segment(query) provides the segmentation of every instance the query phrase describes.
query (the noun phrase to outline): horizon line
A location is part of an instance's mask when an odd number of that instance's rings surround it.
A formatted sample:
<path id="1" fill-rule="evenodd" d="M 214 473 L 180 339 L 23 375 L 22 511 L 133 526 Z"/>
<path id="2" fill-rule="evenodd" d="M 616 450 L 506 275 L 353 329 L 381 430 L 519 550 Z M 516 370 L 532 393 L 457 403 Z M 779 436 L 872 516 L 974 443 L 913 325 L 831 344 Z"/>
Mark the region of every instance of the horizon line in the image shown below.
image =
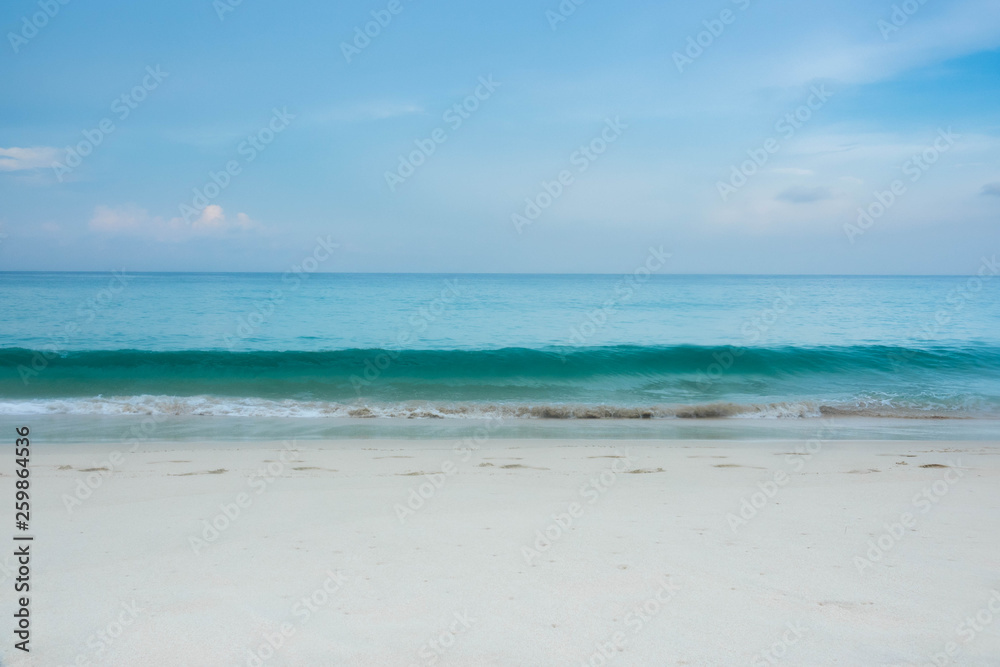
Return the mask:
<path id="1" fill-rule="evenodd" d="M 44 270 L 0 269 L 0 274 L 87 274 L 104 275 L 118 271 L 139 275 L 280 275 L 298 273 L 305 273 L 309 275 L 350 276 L 368 275 L 429 276 L 579 276 L 614 276 L 627 275 L 635 271 L 617 272 L 502 272 L 406 271 L 402 272 L 382 271 L 316 271 L 310 272 L 289 270 L 279 271 L 206 271 L 190 270 L 132 271 L 125 268 L 117 268 L 105 270 Z M 934 273 L 922 274 L 896 273 L 873 274 L 869 273 L 720 273 L 670 272 L 666 273 L 650 273 L 651 277 L 656 276 L 666 277 L 675 276 L 704 277 L 908 277 L 914 278 L 927 277 L 967 277 L 971 274 Z"/>

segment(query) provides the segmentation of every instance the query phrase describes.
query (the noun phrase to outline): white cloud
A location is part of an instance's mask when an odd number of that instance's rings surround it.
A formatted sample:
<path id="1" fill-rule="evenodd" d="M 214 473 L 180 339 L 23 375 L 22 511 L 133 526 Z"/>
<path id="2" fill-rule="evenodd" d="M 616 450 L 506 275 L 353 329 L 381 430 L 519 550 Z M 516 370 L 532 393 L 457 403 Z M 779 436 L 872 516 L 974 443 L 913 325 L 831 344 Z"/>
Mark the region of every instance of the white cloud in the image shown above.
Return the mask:
<path id="1" fill-rule="evenodd" d="M 51 147 L 34 147 L 26 148 L 13 147 L 9 148 L 0 148 L 0 171 L 16 171 L 34 169 L 46 167 L 51 167 L 52 163 L 58 159 L 60 153 L 59 149 Z"/>
<path id="2" fill-rule="evenodd" d="M 213 204 L 204 208 L 199 216 L 190 223 L 179 217 L 165 219 L 159 216 L 151 216 L 146 210 L 131 204 L 115 207 L 97 206 L 89 223 L 91 231 L 108 234 L 125 234 L 151 237 L 160 241 L 177 242 L 196 237 L 215 236 L 252 231 L 262 231 L 264 227 L 242 212 L 231 217 L 226 214 L 221 206 Z"/>
<path id="3" fill-rule="evenodd" d="M 115 208 L 101 205 L 96 207 L 94 214 L 90 221 L 89 226 L 90 230 L 109 233 L 118 233 L 141 229 L 150 219 L 146 211 L 133 205 L 126 205 Z"/>
<path id="4" fill-rule="evenodd" d="M 855 0 L 819 5 L 798 0 L 774 0 L 766 3 L 754 1 L 740 18 L 704 50 L 704 54 L 680 74 L 669 55 L 684 50 L 686 38 L 704 29 L 698 17 L 663 27 L 667 66 L 658 60 L 652 70 L 639 61 L 581 69 L 575 76 L 560 72 L 543 72 L 531 93 L 556 105 L 561 98 L 574 100 L 563 113 L 573 120 L 607 113 L 608 99 L 615 99 L 615 110 L 624 117 L 690 117 L 777 112 L 778 118 L 804 101 L 811 83 L 827 82 L 836 102 L 838 94 L 850 86 L 884 82 L 913 69 L 1000 47 L 1000 14 L 996 0 L 949 0 L 945 3 L 927 2 L 900 30 L 883 39 L 877 22 L 892 15 L 894 2 L 873 3 L 868 0 Z M 835 109 L 822 109 L 818 115 L 837 115 Z M 694 9 L 708 20 L 712 10 Z M 670 87 L 663 86 L 664 76 L 669 76 Z"/>
<path id="5" fill-rule="evenodd" d="M 785 168 L 777 168 L 770 170 L 775 173 L 791 175 L 802 176 L 810 176 L 814 174 L 814 170 L 794 167 L 787 167 Z"/>
<path id="6" fill-rule="evenodd" d="M 420 106 L 409 103 L 372 102 L 363 104 L 334 106 L 308 114 L 307 120 L 319 124 L 343 122 L 358 122 L 378 120 L 423 113 L 424 109 Z"/>
<path id="7" fill-rule="evenodd" d="M 790 13 L 801 20 L 798 31 L 789 31 L 779 23 L 768 36 L 770 48 L 736 68 L 730 73 L 744 75 L 749 71 L 761 73 L 752 79 L 753 85 L 795 86 L 818 80 L 831 80 L 849 83 L 871 83 L 888 79 L 907 70 L 985 50 L 995 49 L 1000 43 L 1000 27 L 995 0 L 954 0 L 937 6 L 924 5 L 901 27 L 884 38 L 878 21 L 890 19 L 894 6 L 888 2 L 881 10 L 866 2 L 844 2 L 827 22 L 816 20 L 816 9 L 810 4 L 787 2 L 785 7 L 775 7 L 772 11 Z M 722 48 L 737 48 L 739 39 L 730 44 Z M 845 29 L 831 31 L 831 22 Z"/>
<path id="8" fill-rule="evenodd" d="M 250 219 L 249 215 L 239 212 L 234 219 L 227 218 L 221 206 L 217 205 L 209 205 L 204 209 L 199 217 L 191 222 L 191 228 L 196 232 L 208 232 L 246 231 L 263 228 L 260 224 Z"/>

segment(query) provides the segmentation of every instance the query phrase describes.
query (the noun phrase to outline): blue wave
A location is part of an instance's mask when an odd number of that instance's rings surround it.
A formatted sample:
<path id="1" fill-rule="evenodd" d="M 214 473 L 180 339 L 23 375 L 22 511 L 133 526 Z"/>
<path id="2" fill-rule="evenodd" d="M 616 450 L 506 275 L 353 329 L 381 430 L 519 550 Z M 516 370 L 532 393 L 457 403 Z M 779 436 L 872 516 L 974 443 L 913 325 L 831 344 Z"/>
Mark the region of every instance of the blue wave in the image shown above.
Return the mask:
<path id="1" fill-rule="evenodd" d="M 756 405 L 776 401 L 811 401 L 828 405 L 881 404 L 893 407 L 903 405 L 946 413 L 995 411 L 1000 403 L 1000 348 L 989 346 L 907 348 L 894 346 L 742 347 L 676 346 L 637 346 L 521 348 L 486 350 L 412 350 L 356 349 L 321 351 L 250 351 L 200 350 L 178 351 L 98 350 L 55 353 L 17 348 L 0 348 L 0 400 L 108 396 L 207 396 L 356 402 L 360 400 L 387 403 L 410 401 L 495 402 L 537 406 L 565 404 L 634 406 L 651 405 L 698 405 L 721 401 Z"/>

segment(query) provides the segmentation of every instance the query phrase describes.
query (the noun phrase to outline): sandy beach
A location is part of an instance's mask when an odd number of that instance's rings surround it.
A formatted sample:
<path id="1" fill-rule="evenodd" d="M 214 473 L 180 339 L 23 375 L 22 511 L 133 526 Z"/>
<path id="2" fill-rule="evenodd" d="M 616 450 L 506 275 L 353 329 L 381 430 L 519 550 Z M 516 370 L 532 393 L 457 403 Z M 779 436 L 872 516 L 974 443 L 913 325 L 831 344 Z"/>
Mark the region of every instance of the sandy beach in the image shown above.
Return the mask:
<path id="1" fill-rule="evenodd" d="M 0 107 L 0 416 L 0 510 L 8 545 L 0 551 L 1 667 L 1000 667 L 1000 0 L 791 2 L 420 1 L 123 3 L 28 0 L 7 3 L 5 77 L 12 84 Z"/>
<path id="2" fill-rule="evenodd" d="M 118 453 L 112 445 L 40 445 L 33 452 L 32 651 L 28 658 L 6 646 L 4 664 L 17 665 L 738 665 L 1000 665 L 1000 538 L 1000 447 L 985 442 L 622 441 L 496 440 L 348 440 L 287 443 L 145 443 L 137 453 Z M 14 559 L 6 557 L 3 577 L 12 577 Z"/>

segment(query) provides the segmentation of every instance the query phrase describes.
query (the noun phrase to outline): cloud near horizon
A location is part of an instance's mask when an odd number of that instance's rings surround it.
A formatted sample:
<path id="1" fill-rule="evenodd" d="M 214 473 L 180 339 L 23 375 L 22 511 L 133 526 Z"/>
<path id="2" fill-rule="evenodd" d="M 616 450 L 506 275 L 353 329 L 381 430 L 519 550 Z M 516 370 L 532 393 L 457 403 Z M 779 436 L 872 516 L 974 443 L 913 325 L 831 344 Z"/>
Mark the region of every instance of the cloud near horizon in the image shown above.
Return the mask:
<path id="1" fill-rule="evenodd" d="M 50 167 L 60 156 L 59 148 L 39 146 L 24 148 L 20 147 L 0 148 L 0 171 L 16 171 L 36 169 Z"/>
<path id="2" fill-rule="evenodd" d="M 195 237 L 212 236 L 221 236 L 232 233 L 238 233 L 265 230 L 264 226 L 253 220 L 245 213 L 241 212 L 232 217 L 227 216 L 222 207 L 214 204 L 206 206 L 198 217 L 189 223 L 180 217 L 165 219 L 160 216 L 152 216 L 144 209 L 132 204 L 115 207 L 100 205 L 96 207 L 88 225 L 91 231 L 113 235 L 122 235 L 145 236 L 162 242 L 181 242 Z"/>
<path id="3" fill-rule="evenodd" d="M 280 271 L 319 235 L 331 233 L 342 242 L 339 270 L 363 272 L 437 272 L 612 273 L 629 270 L 645 247 L 659 242 L 679 248 L 670 269 L 687 273 L 962 273 L 995 241 L 1000 208 L 1000 132 L 995 111 L 1000 105 L 1000 7 L 995 0 L 924 2 L 893 23 L 893 0 L 815 4 L 792 0 L 724 0 L 717 5 L 642 2 L 584 3 L 554 27 L 545 14 L 558 5 L 516 0 L 468 7 L 455 1 L 412 5 L 348 62 L 339 46 L 371 19 L 369 8 L 308 0 L 294 13 L 272 3 L 243 3 L 224 23 L 210 10 L 197 19 L 181 6 L 136 7 L 109 24 L 101 7 L 83 3 L 56 28 L 63 38 L 33 41 L 30 54 L 4 62 L 17 94 L 4 98 L 0 146 L 0 162 L 0 216 L 10 237 L 0 248 L 0 263 L 11 270 L 98 269 L 133 258 L 154 270 Z M 870 232 L 853 244 L 848 227 L 898 180 L 905 188 Z M 64 145 L 94 136 L 94 153 L 67 178 L 53 178 L 49 167 Z M 149 96 L 136 88 L 153 58 L 171 75 Z M 600 137 L 606 118 L 621 118 L 625 132 L 611 144 Z M 530 205 L 539 213 L 522 235 L 511 221 Z M 286 130 L 268 125 L 275 107 L 295 112 Z M 493 75 L 496 92 L 477 96 L 478 79 Z M 115 133 L 102 139 L 95 132 L 105 116 Z M 396 189 L 387 188 L 387 171 L 406 179 Z M 184 215 L 194 193 L 205 207 Z M 691 53 L 692 62 L 679 69 L 676 52 Z M 736 188 L 722 198 L 719 183 Z M 718 28 L 723 9 L 732 20 Z M 289 38 L 262 42 L 267 33 Z"/>

